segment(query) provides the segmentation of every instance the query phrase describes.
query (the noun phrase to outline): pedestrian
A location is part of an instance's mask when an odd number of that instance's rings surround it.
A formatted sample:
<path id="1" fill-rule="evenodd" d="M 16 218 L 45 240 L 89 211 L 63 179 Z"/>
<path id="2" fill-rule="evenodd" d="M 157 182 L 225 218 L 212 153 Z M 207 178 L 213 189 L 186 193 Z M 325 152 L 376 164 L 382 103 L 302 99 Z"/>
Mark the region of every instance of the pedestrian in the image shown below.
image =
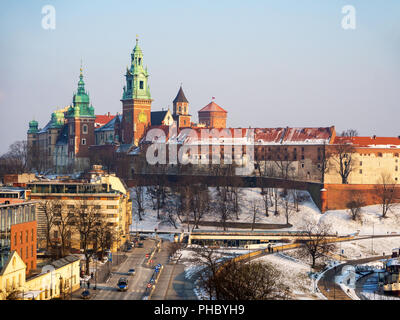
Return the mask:
<path id="1" fill-rule="evenodd" d="M 94 279 L 94 275 L 92 271 L 91 274 L 91 279 Z"/>
<path id="2" fill-rule="evenodd" d="M 87 288 L 90 289 L 90 281 L 88 279 L 87 284 Z"/>

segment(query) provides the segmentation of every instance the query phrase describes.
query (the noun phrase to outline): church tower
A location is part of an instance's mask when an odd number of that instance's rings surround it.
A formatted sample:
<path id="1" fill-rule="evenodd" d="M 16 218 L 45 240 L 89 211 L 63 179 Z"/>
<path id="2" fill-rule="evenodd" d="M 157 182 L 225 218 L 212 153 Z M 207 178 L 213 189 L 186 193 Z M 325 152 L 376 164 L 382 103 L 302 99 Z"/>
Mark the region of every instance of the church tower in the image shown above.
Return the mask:
<path id="1" fill-rule="evenodd" d="M 174 119 L 177 123 L 178 127 L 190 127 L 191 125 L 191 116 L 189 113 L 188 107 L 189 103 L 185 96 L 181 85 L 177 95 L 173 101 L 173 117 Z"/>
<path id="2" fill-rule="evenodd" d="M 137 146 L 145 131 L 151 124 L 151 105 L 152 101 L 148 81 L 149 75 L 147 69 L 143 67 L 143 53 L 138 44 L 138 39 L 136 39 L 136 45 L 131 55 L 131 66 L 127 68 L 125 76 L 126 78 L 126 86 L 124 86 L 122 100 L 123 110 L 121 127 L 122 129 L 122 144 L 133 144 Z"/>
<path id="3" fill-rule="evenodd" d="M 75 168 L 82 169 L 89 167 L 89 146 L 95 144 L 94 133 L 94 127 L 95 119 L 94 108 L 90 103 L 89 95 L 85 89 L 85 84 L 83 80 L 83 72 L 81 67 L 80 71 L 80 75 L 77 92 L 73 96 L 73 105 L 68 108 L 65 116 L 68 129 L 68 148 L 67 146 L 69 162 L 74 164 Z"/>

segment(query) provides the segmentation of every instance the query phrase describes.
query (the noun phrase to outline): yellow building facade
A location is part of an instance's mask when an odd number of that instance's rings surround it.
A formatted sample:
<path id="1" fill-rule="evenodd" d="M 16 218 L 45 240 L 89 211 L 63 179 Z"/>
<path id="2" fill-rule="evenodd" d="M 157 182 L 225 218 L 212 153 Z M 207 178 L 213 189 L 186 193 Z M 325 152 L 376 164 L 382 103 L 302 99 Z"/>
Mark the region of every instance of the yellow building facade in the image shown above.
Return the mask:
<path id="1" fill-rule="evenodd" d="M 42 268 L 42 272 L 39 274 L 27 279 L 25 275 L 26 268 L 25 264 L 15 250 L 10 256 L 7 262 L 1 271 L 0 276 L 0 299 L 6 300 L 10 293 L 15 293 L 14 298 L 25 300 L 49 300 L 54 298 L 58 298 L 66 296 L 74 292 L 80 288 L 80 258 L 74 254 L 52 262 Z"/>

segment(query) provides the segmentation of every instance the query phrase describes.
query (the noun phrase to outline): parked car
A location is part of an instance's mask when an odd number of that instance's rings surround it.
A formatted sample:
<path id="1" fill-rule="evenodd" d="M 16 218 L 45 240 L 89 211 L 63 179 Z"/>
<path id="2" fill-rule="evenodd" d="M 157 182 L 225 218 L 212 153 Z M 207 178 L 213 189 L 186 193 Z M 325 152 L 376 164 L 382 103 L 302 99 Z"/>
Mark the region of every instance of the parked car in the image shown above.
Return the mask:
<path id="1" fill-rule="evenodd" d="M 127 291 L 128 287 L 128 279 L 124 277 L 122 277 L 118 280 L 117 287 L 118 285 L 118 290 L 121 291 Z"/>
<path id="2" fill-rule="evenodd" d="M 135 274 L 135 269 L 131 268 L 133 269 L 129 269 L 128 274 L 132 276 L 133 275 Z"/>
<path id="3" fill-rule="evenodd" d="M 84 299 L 90 299 L 91 295 L 90 291 L 88 290 L 84 290 L 81 294 L 81 298 Z"/>

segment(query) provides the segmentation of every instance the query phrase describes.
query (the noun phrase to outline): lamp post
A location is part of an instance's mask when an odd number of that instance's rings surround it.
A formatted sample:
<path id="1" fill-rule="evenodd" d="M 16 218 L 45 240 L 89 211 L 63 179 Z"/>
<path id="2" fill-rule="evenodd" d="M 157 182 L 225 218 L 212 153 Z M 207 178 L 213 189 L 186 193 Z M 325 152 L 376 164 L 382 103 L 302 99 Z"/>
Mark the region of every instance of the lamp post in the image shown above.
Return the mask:
<path id="1" fill-rule="evenodd" d="M 371 253 L 373 256 L 373 245 L 374 231 L 374 222 L 371 224 L 373 224 L 373 228 L 372 241 L 372 249 L 371 247 L 372 251 Z"/>

